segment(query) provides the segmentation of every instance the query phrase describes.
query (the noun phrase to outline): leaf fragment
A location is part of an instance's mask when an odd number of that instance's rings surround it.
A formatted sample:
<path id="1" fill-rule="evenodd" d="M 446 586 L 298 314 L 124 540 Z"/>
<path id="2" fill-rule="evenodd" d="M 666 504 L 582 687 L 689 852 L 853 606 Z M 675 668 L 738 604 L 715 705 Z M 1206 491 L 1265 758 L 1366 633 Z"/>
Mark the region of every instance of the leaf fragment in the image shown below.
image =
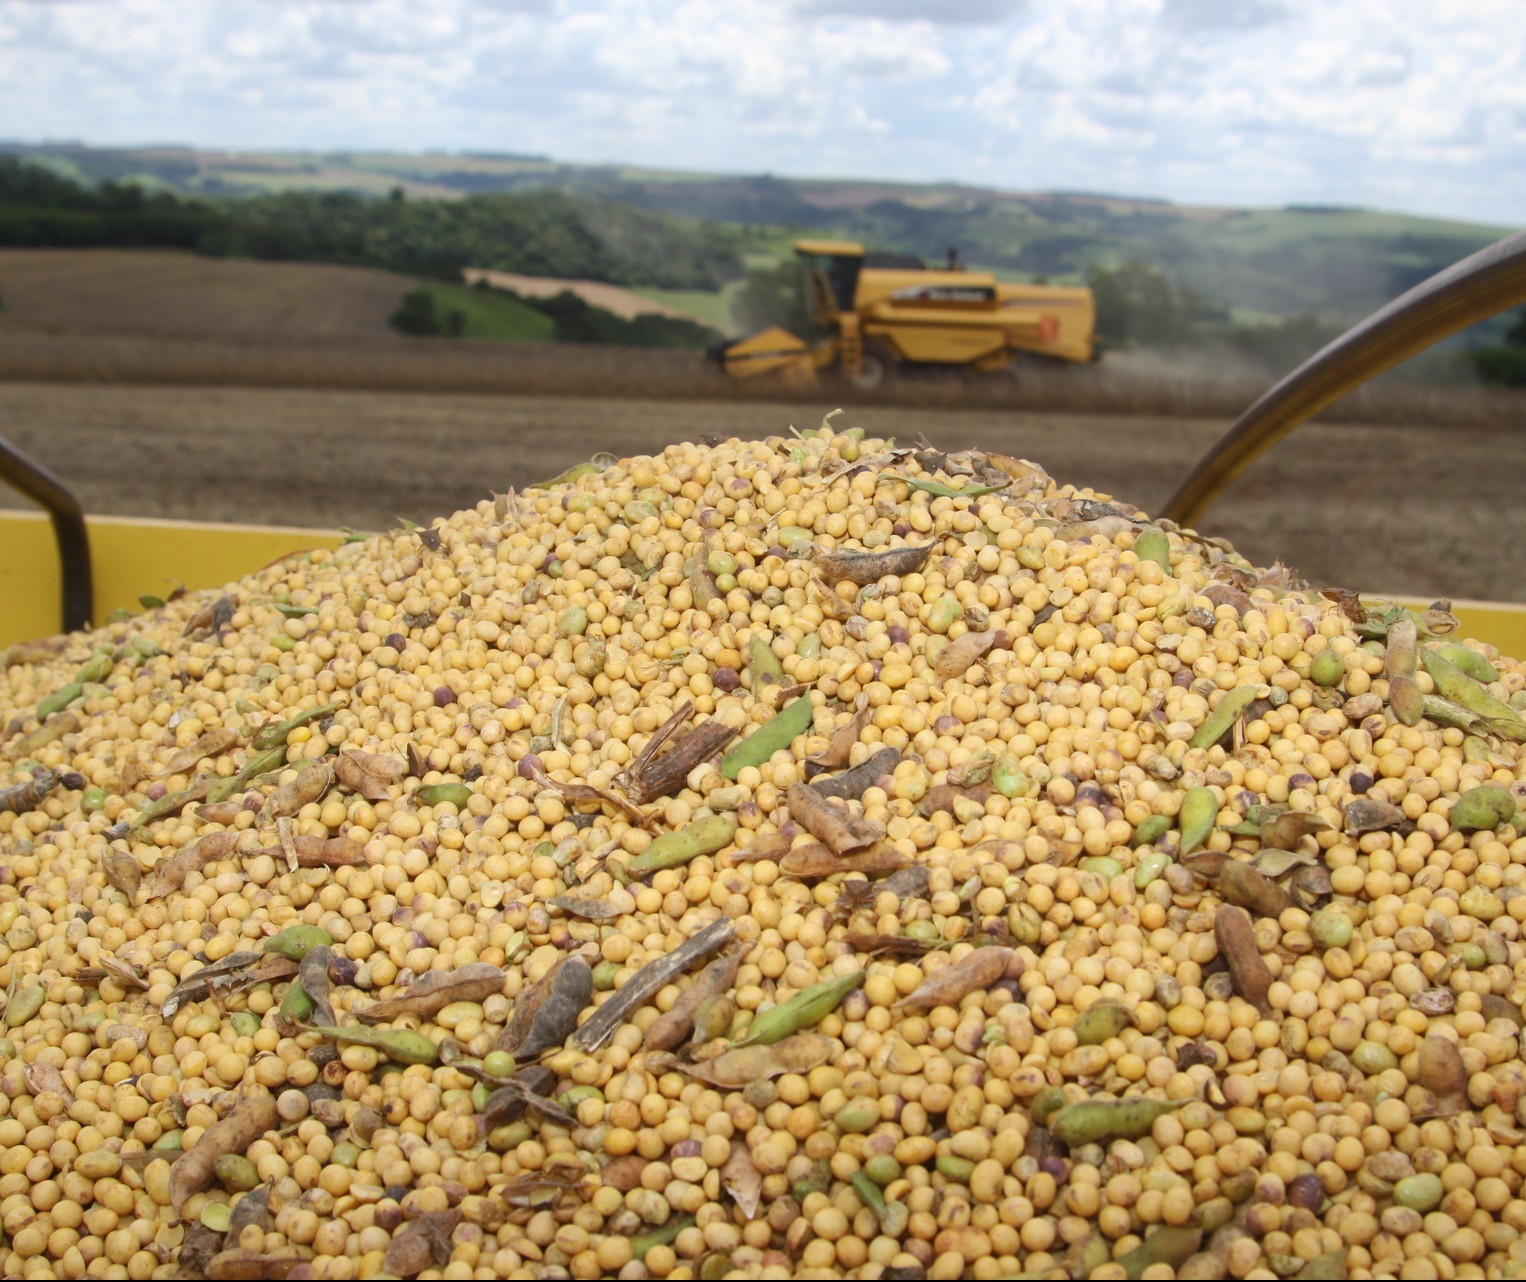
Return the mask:
<path id="1" fill-rule="evenodd" d="M 763 1180 L 752 1158 L 750 1150 L 745 1142 L 733 1139 L 730 1154 L 721 1169 L 721 1182 L 725 1191 L 733 1200 L 742 1213 L 744 1219 L 750 1221 L 756 1217 L 761 1204 L 763 1189 Z"/>
<path id="2" fill-rule="evenodd" d="M 847 765 L 852 751 L 873 716 L 873 711 L 868 705 L 867 696 L 861 693 L 856 701 L 854 714 L 833 732 L 827 748 L 821 752 L 806 758 L 806 776 L 808 780 L 816 774 L 830 770 L 839 770 Z"/>

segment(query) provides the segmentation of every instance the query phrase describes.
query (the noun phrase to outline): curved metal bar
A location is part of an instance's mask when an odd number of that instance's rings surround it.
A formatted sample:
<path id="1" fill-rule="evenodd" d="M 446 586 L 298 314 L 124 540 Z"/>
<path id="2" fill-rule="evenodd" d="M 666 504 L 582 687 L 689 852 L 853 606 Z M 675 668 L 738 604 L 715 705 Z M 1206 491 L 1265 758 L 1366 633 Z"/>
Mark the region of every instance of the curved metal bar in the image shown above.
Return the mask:
<path id="1" fill-rule="evenodd" d="M 82 509 L 76 497 L 56 475 L 21 452 L 4 437 L 0 437 L 0 479 L 47 510 L 53 525 L 58 548 L 62 578 L 62 631 L 68 632 L 86 627 L 93 613 L 93 578 L 88 534 Z"/>
<path id="2" fill-rule="evenodd" d="M 1464 327 L 1526 301 L 1526 231 L 1506 238 L 1429 278 L 1343 334 L 1282 379 L 1252 405 L 1198 463 L 1159 514 L 1182 525 L 1191 525 L 1261 453 L 1341 396 L 1417 352 Z"/>

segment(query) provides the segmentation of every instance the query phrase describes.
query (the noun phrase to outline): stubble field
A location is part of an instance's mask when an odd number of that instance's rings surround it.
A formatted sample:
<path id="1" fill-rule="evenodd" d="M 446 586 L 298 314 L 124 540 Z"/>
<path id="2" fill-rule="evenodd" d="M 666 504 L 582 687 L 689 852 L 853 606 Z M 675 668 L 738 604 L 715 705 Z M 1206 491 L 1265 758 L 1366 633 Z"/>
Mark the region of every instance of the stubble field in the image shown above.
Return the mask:
<path id="1" fill-rule="evenodd" d="M 193 386 L 119 386 L 0 381 L 0 432 L 73 484 L 89 512 L 275 524 L 380 528 L 402 516 L 421 521 L 471 505 L 492 491 L 542 480 L 602 450 L 637 455 L 710 432 L 753 438 L 814 426 L 834 401 L 788 403 L 515 395 L 456 395 Z M 1526 601 L 1526 512 L 1518 498 L 1526 447 L 1508 425 L 1446 425 L 1307 425 L 1270 452 L 1198 523 L 1202 532 L 1226 536 L 1257 564 L 1279 557 L 1316 582 L 1374 592 Z M 835 422 L 910 441 L 923 434 L 943 448 L 984 447 L 1036 461 L 1056 477 L 1156 510 L 1227 425 L 1227 418 L 1046 412 L 1003 408 L 871 405 L 849 411 Z M 0 505 L 24 503 L 0 489 Z"/>

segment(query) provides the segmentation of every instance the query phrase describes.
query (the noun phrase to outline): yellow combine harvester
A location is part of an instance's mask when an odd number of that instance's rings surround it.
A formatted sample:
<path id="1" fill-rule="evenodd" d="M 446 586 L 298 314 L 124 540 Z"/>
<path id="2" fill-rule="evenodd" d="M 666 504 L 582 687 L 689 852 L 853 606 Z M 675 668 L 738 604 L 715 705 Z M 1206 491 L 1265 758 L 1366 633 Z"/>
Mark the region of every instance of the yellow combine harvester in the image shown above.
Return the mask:
<path id="1" fill-rule="evenodd" d="M 856 388 L 871 389 L 904 368 L 939 368 L 985 371 L 1003 370 L 1021 353 L 1071 362 L 1096 360 L 1094 299 L 1090 289 L 999 282 L 992 273 L 964 271 L 952 251 L 947 269 L 926 269 L 918 259 L 901 255 L 867 253 L 862 244 L 806 239 L 793 244 L 819 340 L 813 343 L 777 327 L 717 349 L 714 354 L 729 375 L 742 379 L 774 374 L 794 383 L 814 381 L 820 371 L 835 369 Z"/>

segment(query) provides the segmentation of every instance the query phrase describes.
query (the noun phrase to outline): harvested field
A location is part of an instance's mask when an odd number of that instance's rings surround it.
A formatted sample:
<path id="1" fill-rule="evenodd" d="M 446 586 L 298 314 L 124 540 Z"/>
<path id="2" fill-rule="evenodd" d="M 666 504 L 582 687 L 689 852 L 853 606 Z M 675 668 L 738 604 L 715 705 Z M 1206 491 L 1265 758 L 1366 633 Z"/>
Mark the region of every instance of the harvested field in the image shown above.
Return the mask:
<path id="1" fill-rule="evenodd" d="M 74 484 L 89 511 L 277 524 L 381 527 L 401 516 L 424 520 L 475 503 L 489 491 L 544 479 L 604 449 L 628 456 L 715 431 L 750 439 L 815 425 L 832 400 L 797 404 L 531 396 L 431 395 L 225 388 L 72 386 L 0 382 L 0 417 L 8 437 Z M 1308 425 L 1268 454 L 1201 522 L 1204 533 L 1225 535 L 1258 564 L 1280 557 L 1319 582 L 1369 591 L 1526 600 L 1526 520 L 1518 499 L 1520 440 L 1508 427 Z M 947 447 L 979 446 L 1032 458 L 1063 482 L 1085 483 L 1151 510 L 1160 507 L 1190 466 L 1226 427 L 1225 418 L 869 406 L 852 409 L 845 422 L 909 441 L 921 433 Z M 0 491 L 0 504 L 21 502 Z"/>
<path id="2" fill-rule="evenodd" d="M 280 336 L 288 340 L 338 336 L 386 339 L 394 336 L 386 321 L 412 282 L 409 277 L 373 269 L 304 263 L 280 263 L 200 257 L 183 253 L 115 250 L 8 250 L 0 252 L 0 344 L 28 335 L 131 333 L 138 335 L 216 337 Z"/>

